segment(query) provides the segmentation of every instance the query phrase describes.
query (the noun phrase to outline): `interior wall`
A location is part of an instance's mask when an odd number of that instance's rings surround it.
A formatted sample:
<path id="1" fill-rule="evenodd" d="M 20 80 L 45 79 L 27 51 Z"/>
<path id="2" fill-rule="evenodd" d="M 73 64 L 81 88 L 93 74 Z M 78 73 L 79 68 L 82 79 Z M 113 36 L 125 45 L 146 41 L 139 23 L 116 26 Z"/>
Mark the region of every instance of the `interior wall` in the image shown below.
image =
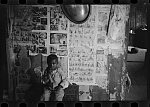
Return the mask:
<path id="1" fill-rule="evenodd" d="M 10 20 L 11 20 L 10 24 L 11 28 L 9 32 L 10 32 L 10 37 L 8 40 L 10 56 L 8 59 L 8 63 L 10 61 L 12 56 L 15 57 L 11 59 L 16 63 L 18 60 L 19 65 L 13 65 L 13 68 L 15 68 L 15 73 L 16 99 L 20 99 L 23 98 L 23 94 L 26 88 L 29 87 L 28 82 L 28 78 L 26 74 L 29 68 L 36 68 L 41 71 L 41 75 L 47 66 L 46 61 L 46 57 L 54 51 L 50 47 L 52 46 L 50 37 L 51 37 L 50 33 L 67 33 L 67 52 L 65 57 L 60 55 L 58 50 L 61 48 L 56 47 L 57 52 L 56 50 L 55 54 L 59 55 L 60 67 L 65 71 L 66 76 L 71 75 L 71 70 L 68 69 L 76 66 L 71 66 L 71 60 L 75 60 L 70 55 L 76 55 L 75 53 L 71 53 L 71 48 L 75 52 L 79 51 L 78 49 L 82 50 L 82 49 L 86 52 L 92 52 L 85 58 L 92 57 L 94 60 L 94 62 L 87 62 L 92 63 L 95 65 L 89 69 L 93 70 L 92 75 L 90 78 L 95 79 L 91 83 L 86 81 L 84 86 L 84 82 L 80 80 L 80 84 L 76 80 L 72 80 L 68 77 L 71 82 L 75 82 L 77 85 L 72 88 L 67 89 L 65 98 L 68 100 L 76 100 L 87 101 L 94 100 L 92 101 L 109 100 L 117 100 L 124 99 L 124 95 L 125 85 L 123 79 L 126 74 L 126 64 L 125 62 L 126 58 L 127 40 L 128 36 L 126 31 L 128 28 L 127 24 L 129 16 L 129 5 L 92 5 L 92 10 L 90 16 L 87 21 L 83 24 L 75 24 L 66 19 L 67 18 L 61 19 L 64 15 L 61 16 L 60 21 L 67 21 L 67 29 L 63 31 L 63 29 L 60 25 L 55 28 L 55 26 L 52 30 L 49 18 L 50 18 L 49 13 L 47 15 L 47 22 L 45 30 L 38 30 L 42 28 L 42 27 L 35 30 L 31 30 L 33 24 L 29 23 L 29 27 L 22 24 L 24 20 L 21 19 L 19 23 L 15 19 L 16 15 L 23 14 L 21 13 L 11 15 Z M 18 26 L 20 30 L 20 28 L 29 28 L 28 31 L 22 29 L 21 32 L 29 32 L 27 33 L 34 32 L 47 32 L 47 39 L 45 39 L 45 43 L 47 48 L 46 55 L 44 50 L 42 54 L 40 51 L 32 52 L 30 48 L 28 51 L 27 44 L 32 45 L 32 39 L 28 41 L 22 39 L 14 41 L 12 37 L 16 37 L 17 33 L 13 34 L 14 32 L 14 26 Z M 13 89 L 14 85 L 12 85 L 12 79 L 13 73 L 9 73 L 9 85 L 10 89 Z M 15 42 L 18 41 L 17 48 L 21 49 L 19 55 L 17 59 L 16 58 L 18 54 L 13 52 L 16 45 Z M 24 11 L 28 13 L 27 19 L 30 19 L 30 11 L 31 6 L 27 10 L 27 6 Z M 9 63 L 9 67 L 12 68 L 12 63 Z M 41 25 L 45 25 L 46 22 L 42 22 Z M 51 22 L 54 26 L 57 23 Z M 55 12 L 55 9 L 50 11 Z M 74 96 L 73 99 L 69 96 Z M 81 73 L 76 71 L 79 75 Z M 50 6 L 44 6 L 48 8 Z M 54 28 L 58 30 L 52 31 L 55 29 Z M 57 17 L 58 21 L 60 19 Z M 30 22 L 30 20 L 25 21 Z M 19 27 L 17 24 L 20 24 Z M 121 86 L 122 83 L 124 86 Z M 10 12 L 11 14 L 14 12 Z M 84 67 L 80 67 L 84 69 Z M 83 56 L 80 57 L 83 58 Z"/>

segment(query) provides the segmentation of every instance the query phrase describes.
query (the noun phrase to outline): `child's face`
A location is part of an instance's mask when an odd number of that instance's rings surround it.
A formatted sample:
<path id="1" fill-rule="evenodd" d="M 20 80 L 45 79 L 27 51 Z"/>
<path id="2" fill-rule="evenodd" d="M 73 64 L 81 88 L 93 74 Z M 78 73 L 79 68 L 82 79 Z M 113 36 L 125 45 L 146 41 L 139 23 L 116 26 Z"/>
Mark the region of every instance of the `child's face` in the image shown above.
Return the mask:
<path id="1" fill-rule="evenodd" d="M 51 60 L 48 64 L 48 66 L 51 68 L 49 69 L 56 70 L 58 66 L 58 62 L 55 58 L 54 60 Z"/>

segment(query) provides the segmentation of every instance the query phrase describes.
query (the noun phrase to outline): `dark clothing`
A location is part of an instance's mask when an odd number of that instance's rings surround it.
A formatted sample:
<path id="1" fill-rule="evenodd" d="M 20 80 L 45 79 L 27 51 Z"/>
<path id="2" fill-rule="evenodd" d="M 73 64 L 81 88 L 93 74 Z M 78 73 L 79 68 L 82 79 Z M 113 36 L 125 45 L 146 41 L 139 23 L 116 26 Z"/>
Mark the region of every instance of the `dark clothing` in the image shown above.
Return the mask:
<path id="1" fill-rule="evenodd" d="M 43 85 L 41 84 L 32 84 L 30 88 L 26 91 L 25 96 L 25 101 L 30 102 L 35 102 L 40 101 L 41 95 L 43 94 L 44 90 Z"/>
<path id="2" fill-rule="evenodd" d="M 42 95 L 44 91 L 44 87 L 42 83 L 41 84 L 41 79 L 40 75 L 35 72 L 35 68 L 32 68 L 27 71 L 27 72 L 30 78 L 30 83 L 31 85 L 27 91 L 26 90 L 25 97 L 25 101 L 33 102 L 40 101 L 41 95 Z"/>

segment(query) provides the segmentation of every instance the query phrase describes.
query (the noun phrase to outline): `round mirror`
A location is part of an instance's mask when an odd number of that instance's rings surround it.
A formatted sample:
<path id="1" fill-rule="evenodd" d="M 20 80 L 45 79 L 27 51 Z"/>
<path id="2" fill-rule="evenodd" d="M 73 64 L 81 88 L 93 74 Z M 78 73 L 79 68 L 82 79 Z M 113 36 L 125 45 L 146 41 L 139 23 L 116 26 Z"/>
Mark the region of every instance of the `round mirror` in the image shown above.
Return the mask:
<path id="1" fill-rule="evenodd" d="M 85 22 L 89 16 L 90 12 L 90 5 L 61 5 L 62 10 L 66 17 L 71 21 L 75 23 L 80 24 Z"/>

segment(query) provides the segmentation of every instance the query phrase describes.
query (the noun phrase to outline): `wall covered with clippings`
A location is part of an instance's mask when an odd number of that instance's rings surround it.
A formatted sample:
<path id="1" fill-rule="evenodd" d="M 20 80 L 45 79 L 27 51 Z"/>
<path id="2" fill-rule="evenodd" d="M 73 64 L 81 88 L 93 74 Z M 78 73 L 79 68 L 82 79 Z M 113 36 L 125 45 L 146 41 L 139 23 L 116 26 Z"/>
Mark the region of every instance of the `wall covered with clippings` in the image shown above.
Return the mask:
<path id="1" fill-rule="evenodd" d="M 47 66 L 46 61 L 46 57 L 51 54 L 56 54 L 59 58 L 60 66 L 63 70 L 71 83 L 76 83 L 79 87 L 79 92 L 83 91 L 83 92 L 87 91 L 92 93 L 85 95 L 83 94 L 79 94 L 79 100 L 93 100 L 91 99 L 99 100 L 103 98 L 97 98 L 93 95 L 97 92 L 96 87 L 105 91 L 104 93 L 109 96 L 109 74 L 111 71 L 109 68 L 109 64 L 111 63 L 108 59 L 108 55 L 112 54 L 114 58 L 118 58 L 125 53 L 126 49 L 126 24 L 128 21 L 129 5 L 93 5 L 91 7 L 91 13 L 88 19 L 85 23 L 81 24 L 76 24 L 67 19 L 61 10 L 60 6 L 56 5 L 46 6 L 22 6 L 14 6 L 10 7 L 10 23 L 8 43 L 9 45 L 9 53 L 13 55 L 10 55 L 10 59 L 14 54 L 14 57 L 15 63 L 13 66 L 18 74 L 15 76 L 17 81 L 16 86 L 18 90 L 24 84 L 28 84 L 26 82 L 28 77 L 25 77 L 27 72 L 29 68 L 37 68 L 41 76 Z M 25 75 L 21 78 L 26 78 L 25 83 L 19 82 L 24 79 L 20 79 L 20 75 Z M 10 69 L 12 68 L 11 63 L 9 67 Z M 12 80 L 10 72 L 10 81 Z M 10 87 L 14 87 L 10 83 Z M 19 65 L 16 65 L 17 60 Z M 109 98 L 104 98 L 106 100 L 110 99 Z"/>

